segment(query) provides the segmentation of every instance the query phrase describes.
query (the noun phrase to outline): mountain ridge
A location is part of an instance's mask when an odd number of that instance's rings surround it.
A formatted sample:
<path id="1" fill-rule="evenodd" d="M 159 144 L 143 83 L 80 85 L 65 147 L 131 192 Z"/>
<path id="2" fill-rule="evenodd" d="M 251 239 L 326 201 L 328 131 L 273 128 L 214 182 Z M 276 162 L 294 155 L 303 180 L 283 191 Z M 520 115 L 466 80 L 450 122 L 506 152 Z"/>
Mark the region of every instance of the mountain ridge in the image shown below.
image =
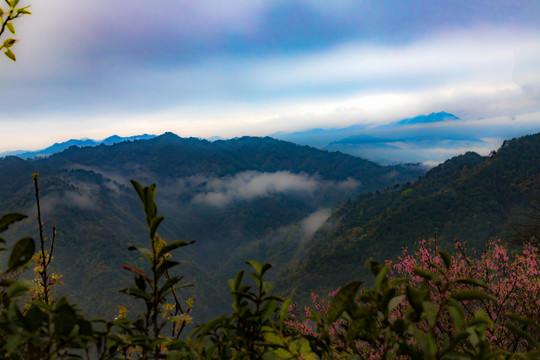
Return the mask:
<path id="1" fill-rule="evenodd" d="M 452 158 L 433 168 L 415 182 L 371 194 L 360 195 L 356 200 L 348 201 L 337 208 L 329 219 L 315 235 L 298 261 L 297 269 L 285 268 L 277 285 L 289 289 L 294 289 L 305 297 L 312 288 L 318 287 L 319 291 L 332 291 L 332 284 L 342 284 L 357 278 L 369 279 L 368 272 L 364 265 L 369 256 L 379 261 L 398 256 L 403 248 L 414 246 L 416 241 L 423 238 L 437 237 L 438 245 L 451 251 L 455 240 L 466 243 L 480 252 L 491 237 L 501 237 L 508 241 L 515 237 L 514 229 L 517 224 L 527 227 L 527 213 L 535 199 L 540 199 L 540 133 L 505 141 L 501 147 L 486 157 L 470 152 Z"/>
<path id="2" fill-rule="evenodd" d="M 127 141 L 131 141 L 143 139 L 149 139 L 155 137 L 155 135 L 142 134 L 144 135 L 139 135 L 127 137 L 121 137 L 117 135 L 113 135 L 101 140 L 95 140 L 86 138 L 80 139 L 71 139 L 64 142 L 54 144 L 46 148 L 40 150 L 30 151 L 22 150 L 8 151 L 0 153 L 0 157 L 11 156 L 16 156 L 25 159 L 29 159 L 39 157 L 45 157 L 64 150 L 72 146 L 82 147 L 93 146 L 97 146 L 101 144 L 110 145 L 120 142 Z"/>
<path id="3" fill-rule="evenodd" d="M 118 270 L 128 259 L 138 265 L 135 254 L 127 251 L 128 245 L 142 246 L 147 236 L 142 210 L 128 179 L 134 179 L 146 185 L 157 183 L 156 199 L 160 215 L 165 217 L 161 235 L 168 240 L 183 239 L 197 243 L 180 252 L 186 264 L 185 276 L 201 285 L 192 294 L 202 301 L 195 311 L 200 316 L 228 307 L 223 301 L 226 289 L 217 289 L 216 276 L 233 276 L 237 269 L 227 267 L 229 260 L 235 253 L 271 233 L 278 234 L 285 228 L 293 227 L 321 210 L 334 207 L 339 202 L 360 193 L 415 179 L 425 171 L 416 166 L 381 166 L 372 162 L 336 152 L 329 152 L 270 138 L 245 137 L 228 140 L 209 141 L 195 138 L 182 138 L 170 132 L 150 139 L 129 141 L 91 147 L 71 147 L 48 157 L 24 160 L 14 157 L 0 158 L 0 212 L 18 211 L 32 215 L 35 211 L 35 200 L 31 174 L 39 172 L 42 210 L 46 227 L 56 226 L 55 256 L 58 272 L 64 275 L 65 288 L 82 307 L 95 310 L 94 316 L 115 315 L 103 313 L 115 310 L 122 297 L 116 291 L 130 276 Z M 24 234 L 23 229 L 35 229 L 30 219 L 16 229 L 23 236 L 36 236 L 35 231 Z M 294 248 L 300 243 L 284 239 Z"/>

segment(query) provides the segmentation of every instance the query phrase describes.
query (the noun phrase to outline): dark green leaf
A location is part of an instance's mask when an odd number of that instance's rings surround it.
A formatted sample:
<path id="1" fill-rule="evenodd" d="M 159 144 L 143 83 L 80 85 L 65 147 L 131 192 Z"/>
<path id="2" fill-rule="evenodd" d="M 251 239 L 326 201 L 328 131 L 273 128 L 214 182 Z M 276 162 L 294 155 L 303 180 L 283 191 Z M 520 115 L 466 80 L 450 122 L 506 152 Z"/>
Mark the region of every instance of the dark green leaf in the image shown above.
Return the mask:
<path id="1" fill-rule="evenodd" d="M 10 213 L 3 215 L 0 219 L 0 233 L 5 231 L 8 229 L 9 225 L 13 224 L 15 222 L 20 221 L 27 217 L 26 215 L 19 213 Z"/>
<path id="2" fill-rule="evenodd" d="M 140 289 L 132 287 L 132 288 L 122 290 L 122 292 L 129 294 L 131 296 L 144 299 L 148 301 L 148 302 L 152 302 L 153 300 L 151 296 L 147 293 L 144 291 L 143 291 Z"/>
<path id="3" fill-rule="evenodd" d="M 47 314 L 40 308 L 36 306 L 32 306 L 26 313 L 24 316 L 26 321 L 30 328 L 31 332 L 35 332 L 42 326 L 46 326 L 48 318 Z"/>
<path id="4" fill-rule="evenodd" d="M 282 331 L 284 322 L 285 321 L 289 313 L 289 307 L 292 303 L 293 299 L 288 297 L 282 305 L 280 313 L 279 322 L 279 327 Z"/>
<path id="5" fill-rule="evenodd" d="M 59 336 L 64 337 L 69 335 L 73 329 L 77 322 L 77 315 L 74 309 L 70 305 L 66 304 L 62 304 L 61 306 L 56 307 L 55 311 L 55 315 L 53 321 L 54 326 L 56 335 Z"/>
<path id="6" fill-rule="evenodd" d="M 163 294 L 183 279 L 183 276 L 179 277 L 178 276 L 174 276 L 166 281 L 160 290 L 160 293 Z"/>
<path id="7" fill-rule="evenodd" d="M 153 217 L 150 221 L 149 232 L 151 240 L 152 239 L 155 237 L 157 230 L 159 226 L 164 219 L 164 217 L 160 216 L 155 216 L 157 217 Z"/>
<path id="8" fill-rule="evenodd" d="M 24 265 L 31 260 L 35 250 L 35 244 L 32 238 L 26 237 L 27 238 L 20 239 L 14 246 L 11 252 L 8 262 L 8 267 L 5 271 L 12 271 Z"/>
<path id="9" fill-rule="evenodd" d="M 438 252 L 442 259 L 444 263 L 446 268 L 448 269 L 451 267 L 452 263 L 452 259 L 451 255 L 447 252 L 443 250 L 439 250 Z"/>
<path id="10" fill-rule="evenodd" d="M 345 311 L 348 306 L 350 302 L 354 302 L 355 296 L 362 283 L 361 281 L 353 281 L 340 289 L 332 299 L 329 307 L 327 320 L 330 324 L 336 321 L 341 314 Z"/>
<path id="11" fill-rule="evenodd" d="M 536 340 L 527 332 L 523 330 L 511 323 L 511 322 L 507 321 L 506 323 L 506 327 L 514 333 L 520 337 L 525 339 L 537 349 L 540 350 L 540 346 Z"/>
<path id="12" fill-rule="evenodd" d="M 524 325 L 533 327 L 540 330 L 540 324 L 529 318 L 526 318 L 519 315 L 517 314 L 511 313 L 507 316 L 511 319 L 519 322 Z"/>
<path id="13" fill-rule="evenodd" d="M 382 287 L 380 286 L 387 281 L 387 279 L 386 275 L 388 270 L 388 266 L 383 266 L 385 267 L 381 267 L 379 271 L 375 277 L 375 279 L 373 287 L 374 289 L 378 289 Z"/>
<path id="14" fill-rule="evenodd" d="M 470 278 L 460 278 L 462 279 L 457 279 L 456 282 L 459 283 L 468 284 L 478 286 L 487 289 L 489 288 L 489 285 L 483 281 L 478 279 Z"/>
<path id="15" fill-rule="evenodd" d="M 169 269 L 175 266 L 180 264 L 179 262 L 175 261 L 166 260 L 159 266 L 156 272 L 156 276 L 158 279 Z"/>
<path id="16" fill-rule="evenodd" d="M 454 299 L 459 301 L 474 300 L 496 300 L 493 296 L 482 291 L 477 289 L 467 289 L 465 290 L 459 290 L 451 294 L 450 297 Z"/>
<path id="17" fill-rule="evenodd" d="M 18 280 L 14 282 L 7 288 L 6 292 L 9 297 L 13 299 L 16 298 L 23 296 L 32 288 L 32 283 L 26 280 Z"/>
<path id="18" fill-rule="evenodd" d="M 435 274 L 427 270 L 420 268 L 415 267 L 414 269 L 413 267 L 413 273 L 427 280 L 433 281 L 435 283 L 439 283 L 441 282 L 438 276 Z"/>
<path id="19" fill-rule="evenodd" d="M 169 243 L 161 249 L 158 255 L 158 258 L 160 258 L 167 253 L 168 253 L 178 248 L 185 246 L 190 245 L 194 243 L 194 241 L 188 243 L 188 242 L 182 240 L 178 240 Z"/>

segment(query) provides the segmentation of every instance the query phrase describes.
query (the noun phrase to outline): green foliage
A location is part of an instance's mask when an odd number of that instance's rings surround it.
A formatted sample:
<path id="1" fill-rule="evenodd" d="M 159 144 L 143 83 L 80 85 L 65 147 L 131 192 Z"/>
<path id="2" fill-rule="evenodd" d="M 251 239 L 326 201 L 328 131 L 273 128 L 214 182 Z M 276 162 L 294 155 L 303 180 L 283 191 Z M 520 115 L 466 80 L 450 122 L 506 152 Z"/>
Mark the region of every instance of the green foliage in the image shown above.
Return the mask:
<path id="1" fill-rule="evenodd" d="M 18 7 L 20 0 L 5 0 L 7 5 L 7 9 L 0 7 L 0 21 L 1 25 L 0 30 L 0 37 L 4 32 L 7 29 L 11 34 L 15 35 L 16 33 L 15 28 L 13 24 L 13 20 L 23 15 L 31 15 L 31 12 L 27 9 L 31 6 Z M 13 38 L 9 38 L 4 40 L 0 46 L 0 50 L 5 49 L 4 53 L 7 57 L 13 61 L 17 61 L 15 55 L 11 49 L 17 41 Z"/>
<path id="2" fill-rule="evenodd" d="M 187 339 L 181 339 L 180 335 L 190 320 L 191 301 L 184 312 L 177 291 L 189 285 L 181 283 L 183 277 L 169 274 L 180 264 L 171 259 L 171 252 L 190 244 L 184 241 L 165 242 L 157 233 L 163 218 L 158 215 L 155 199 L 155 185 L 145 187 L 133 181 L 133 186 L 143 206 L 148 230 L 150 248 L 129 247 L 141 254 L 147 263 L 146 269 L 133 265 L 123 265 L 124 269 L 134 275 L 133 285 L 121 291 L 143 304 L 143 311 L 132 320 L 124 308 L 114 320 L 87 320 L 76 306 L 62 296 L 51 304 L 41 299 L 30 300 L 24 298 L 32 286 L 28 281 L 5 278 L 0 284 L 0 359 L 64 359 L 85 357 L 90 359 L 350 359 L 536 359 L 540 354 L 539 345 L 535 335 L 522 329 L 540 329 L 540 324 L 516 314 L 511 316 L 506 326 L 516 337 L 531 344 L 535 351 L 495 348 L 486 339 L 486 331 L 494 326 L 493 321 L 481 311 L 466 317 L 467 302 L 494 300 L 489 286 L 480 280 L 468 278 L 454 280 L 468 287 L 451 293 L 435 302 L 432 290 L 437 287 L 445 292 L 451 282 L 445 276 L 428 270 L 415 268 L 413 273 L 422 279 L 416 287 L 406 284 L 406 279 L 388 280 L 388 269 L 373 261 L 368 263 L 374 278 L 371 288 L 361 288 L 361 281 L 350 282 L 338 291 L 330 303 L 326 320 L 319 314 L 311 314 L 317 326 L 316 332 L 307 334 L 295 330 L 288 315 L 292 299 L 284 300 L 273 293 L 265 278 L 272 265 L 249 260 L 251 284 L 246 283 L 244 270 L 228 281 L 232 298 L 232 314 L 219 316 L 204 324 L 198 325 Z M 11 274 L 27 264 L 36 248 L 32 238 L 23 238 L 13 245 L 7 269 L 1 275 Z M 12 212 L 0 218 L 0 234 L 26 216 Z M 446 269 L 452 265 L 452 258 L 441 249 L 440 254 Z M 451 324 L 449 331 L 441 332 L 442 322 L 446 325 Z"/>
<path id="3" fill-rule="evenodd" d="M 520 243 L 528 241 L 538 233 L 539 211 L 532 199 L 540 197 L 540 133 L 505 142 L 504 147 L 487 157 L 469 153 L 455 157 L 430 170 L 416 182 L 390 190 L 361 195 L 355 200 L 344 203 L 335 210 L 327 226 L 317 233 L 295 266 L 284 271 L 282 278 L 277 280 L 278 286 L 296 290 L 297 294 L 309 294 L 310 289 L 322 293 L 332 291 L 336 283 L 344 283 L 356 278 L 369 280 L 369 273 L 358 265 L 371 257 L 380 261 L 397 256 L 403 248 L 411 247 L 416 240 L 436 237 L 442 249 L 451 249 L 456 238 L 481 252 L 489 238 L 513 239 Z"/>

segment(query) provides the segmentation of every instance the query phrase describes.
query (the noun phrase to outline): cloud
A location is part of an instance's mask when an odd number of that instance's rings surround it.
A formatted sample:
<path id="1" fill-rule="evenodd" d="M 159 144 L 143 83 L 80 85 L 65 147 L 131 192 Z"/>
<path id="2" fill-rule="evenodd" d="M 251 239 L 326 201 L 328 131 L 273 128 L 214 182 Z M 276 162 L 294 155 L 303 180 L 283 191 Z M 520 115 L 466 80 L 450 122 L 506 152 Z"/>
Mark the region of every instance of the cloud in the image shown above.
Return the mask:
<path id="1" fill-rule="evenodd" d="M 32 4 L 34 15 L 22 18 L 17 25 L 16 64 L 6 63 L 0 68 L 3 86 L 0 92 L 0 105 L 3 110 L 0 151 L 21 148 L 34 149 L 45 137 L 56 140 L 89 136 L 104 137 L 116 133 L 131 135 L 145 131 L 152 132 L 174 131 L 182 135 L 207 137 L 212 136 L 264 135 L 281 130 L 292 131 L 312 127 L 345 126 L 357 123 L 384 122 L 441 110 L 451 112 L 465 119 L 518 115 L 539 110 L 540 98 L 538 23 L 536 19 L 540 4 L 533 1 L 456 1 L 449 5 L 424 0 L 405 5 L 399 1 L 347 1 L 331 2 L 309 0 L 287 1 L 215 0 L 185 1 L 165 0 L 154 6 L 140 0 L 94 1 L 90 2 L 51 0 Z"/>
<path id="2" fill-rule="evenodd" d="M 311 214 L 300 222 L 300 234 L 303 239 L 310 239 L 319 228 L 331 215 L 331 209 L 325 208 L 326 209 L 321 209 Z"/>
<path id="3" fill-rule="evenodd" d="M 247 171 L 230 176 L 209 180 L 204 187 L 203 193 L 196 195 L 193 200 L 196 203 L 201 203 L 216 206 L 225 206 L 232 202 L 242 200 L 251 200 L 258 197 L 264 197 L 276 193 L 294 193 L 309 194 L 316 190 L 319 184 L 317 180 L 305 174 L 294 174 L 287 171 L 280 171 L 273 173 L 263 173 L 255 171 Z"/>
<path id="4" fill-rule="evenodd" d="M 60 193 L 56 193 L 54 196 L 50 195 L 44 196 L 41 201 L 42 205 L 42 211 L 47 212 L 52 212 L 56 208 L 61 207 L 65 207 L 76 208 L 84 210 L 92 210 L 97 209 L 96 198 L 94 197 L 87 191 L 79 189 L 78 191 L 64 191 Z"/>

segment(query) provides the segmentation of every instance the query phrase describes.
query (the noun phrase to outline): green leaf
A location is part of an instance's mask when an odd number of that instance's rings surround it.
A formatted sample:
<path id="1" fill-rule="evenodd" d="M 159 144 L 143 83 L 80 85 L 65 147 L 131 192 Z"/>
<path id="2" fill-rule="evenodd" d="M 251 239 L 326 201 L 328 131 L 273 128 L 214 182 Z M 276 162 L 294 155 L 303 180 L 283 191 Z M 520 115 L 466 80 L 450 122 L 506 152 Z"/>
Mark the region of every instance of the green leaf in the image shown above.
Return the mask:
<path id="1" fill-rule="evenodd" d="M 36 332 L 41 326 L 47 323 L 48 317 L 46 313 L 38 307 L 36 306 L 32 306 L 26 313 L 24 316 L 26 321 L 32 332 Z"/>
<path id="2" fill-rule="evenodd" d="M 434 359 L 437 352 L 437 346 L 433 337 L 431 333 L 422 331 L 415 326 L 412 327 L 412 332 L 415 340 L 422 350 L 424 354 L 423 359 Z"/>
<path id="3" fill-rule="evenodd" d="M 429 300 L 429 292 L 418 289 L 415 288 L 411 286 L 407 286 L 405 290 L 405 293 L 408 301 L 416 312 L 419 313 L 423 311 L 423 305 L 424 301 Z"/>
<path id="4" fill-rule="evenodd" d="M 423 301 L 423 306 L 425 313 L 426 318 L 432 327 L 435 324 L 439 310 L 439 305 L 430 301 Z"/>
<path id="5" fill-rule="evenodd" d="M 261 323 L 265 323 L 267 321 L 271 318 L 275 311 L 277 306 L 277 302 L 275 300 L 271 300 L 267 302 L 266 303 L 262 311 L 260 318 Z"/>
<path id="6" fill-rule="evenodd" d="M 487 289 L 489 289 L 489 285 L 483 281 L 479 279 L 469 278 L 461 278 L 456 280 L 457 283 L 461 283 L 466 284 L 478 286 Z"/>
<path id="7" fill-rule="evenodd" d="M 349 283 L 339 290 L 336 294 L 332 299 L 329 307 L 327 319 L 329 324 L 335 322 L 338 318 L 346 309 L 349 305 L 349 303 L 353 302 L 356 294 L 362 283 L 361 281 L 354 281 Z"/>
<path id="8" fill-rule="evenodd" d="M 20 239 L 14 246 L 11 252 L 8 262 L 8 267 L 5 271 L 12 271 L 24 265 L 31 260 L 35 250 L 35 244 L 32 238 L 26 237 L 27 238 Z"/>
<path id="9" fill-rule="evenodd" d="M 174 261 L 166 260 L 159 266 L 156 272 L 156 276 L 158 279 L 169 269 L 180 264 L 180 262 Z"/>
<path id="10" fill-rule="evenodd" d="M 540 330 L 540 324 L 529 318 L 526 318 L 519 315 L 517 314 L 511 313 L 507 315 L 509 318 L 519 322 L 524 325 L 533 327 Z"/>
<path id="11" fill-rule="evenodd" d="M 244 271 L 239 271 L 241 272 L 237 273 L 234 279 L 230 279 L 228 282 L 230 287 L 231 292 L 236 291 L 237 291 L 240 286 L 241 283 L 244 275 Z"/>
<path id="12" fill-rule="evenodd" d="M 515 334 L 522 338 L 526 339 L 530 344 L 534 345 L 535 348 L 540 350 L 540 346 L 536 340 L 525 331 L 521 329 L 510 322 L 508 320 L 505 325 L 510 330 Z"/>
<path id="13" fill-rule="evenodd" d="M 10 225 L 18 221 L 20 221 L 27 217 L 26 215 L 19 213 L 10 213 L 3 215 L 0 219 L 0 233 L 6 231 Z"/>
<path id="14" fill-rule="evenodd" d="M 249 260 L 245 263 L 248 264 L 255 270 L 256 274 L 260 276 L 262 271 L 262 265 L 257 261 L 253 260 Z"/>
<path id="15" fill-rule="evenodd" d="M 169 243 L 160 250 L 158 254 L 158 258 L 160 258 L 167 253 L 168 253 L 178 248 L 185 246 L 190 245 L 194 243 L 194 241 L 190 242 L 189 243 L 183 240 L 178 240 Z"/>
<path id="16" fill-rule="evenodd" d="M 465 290 L 459 290 L 451 294 L 450 297 L 454 299 L 459 301 L 474 300 L 496 300 L 495 297 L 483 291 L 476 289 L 467 289 Z"/>
<path id="17" fill-rule="evenodd" d="M 462 307 L 457 303 L 453 305 L 452 305 L 447 308 L 453 319 L 454 324 L 454 328 L 457 329 L 461 328 L 463 326 L 465 319 L 465 313 Z"/>
<path id="18" fill-rule="evenodd" d="M 27 325 L 24 318 L 22 313 L 16 303 L 17 302 L 10 302 L 7 308 L 7 318 L 8 322 L 14 325 L 23 327 L 27 328 Z"/>
<path id="19" fill-rule="evenodd" d="M 379 289 L 384 282 L 387 281 L 387 277 L 386 276 L 389 268 L 387 267 L 389 266 L 385 266 L 381 268 L 375 277 L 374 285 L 373 288 L 375 289 Z"/>
<path id="20" fill-rule="evenodd" d="M 452 263 L 452 259 L 451 255 L 447 252 L 443 250 L 439 250 L 438 253 L 441 257 L 444 263 L 446 268 L 448 269 L 451 267 Z"/>
<path id="21" fill-rule="evenodd" d="M 171 288 L 183 279 L 183 276 L 175 276 L 167 280 L 161 288 L 160 291 L 161 294 L 164 294 L 167 290 Z"/>
<path id="22" fill-rule="evenodd" d="M 30 6 L 31 5 L 27 6 L 22 8 L 20 8 L 16 10 L 17 14 L 29 15 L 33 15 L 32 14 L 31 12 L 27 10 Z"/>
<path id="23" fill-rule="evenodd" d="M 164 217 L 160 216 L 154 216 L 150 221 L 149 232 L 151 240 L 152 238 L 153 240 L 155 236 L 158 228 L 161 223 L 164 219 Z"/>
<path id="24" fill-rule="evenodd" d="M 269 263 L 264 263 L 262 266 L 261 272 L 261 276 L 263 276 L 266 272 L 267 271 L 272 268 L 272 265 Z"/>
<path id="25" fill-rule="evenodd" d="M 389 313 L 406 298 L 402 295 L 398 295 L 400 296 L 393 297 L 388 303 L 388 307 L 387 305 L 388 311 Z"/>
<path id="26" fill-rule="evenodd" d="M 130 288 L 121 290 L 121 292 L 127 293 L 128 295 L 146 300 L 151 303 L 153 300 L 151 296 L 149 294 L 142 290 L 134 287 Z"/>
<path id="27" fill-rule="evenodd" d="M 156 184 L 152 184 L 147 187 L 143 187 L 141 184 L 134 180 L 130 180 L 141 201 L 143 205 L 148 225 L 150 226 L 152 221 L 156 216 L 157 212 L 157 208 L 154 201 L 156 188 Z"/>
<path id="28" fill-rule="evenodd" d="M 14 61 L 16 61 L 16 58 L 14 53 L 9 49 L 7 49 L 4 53 L 8 58 Z"/>
<path id="29" fill-rule="evenodd" d="M 279 329 L 282 330 L 283 330 L 284 321 L 286 320 L 289 312 L 289 308 L 292 303 L 293 299 L 288 297 L 282 305 L 279 318 Z"/>
<path id="30" fill-rule="evenodd" d="M 437 275 L 427 270 L 420 268 L 415 267 L 414 269 L 413 267 L 413 273 L 427 280 L 433 281 L 433 282 L 437 284 L 441 282 L 441 281 Z"/>
<path id="31" fill-rule="evenodd" d="M 53 322 L 55 330 L 55 334 L 58 336 L 65 337 L 69 335 L 75 326 L 77 322 L 77 315 L 74 309 L 68 304 L 63 304 L 55 309 L 55 315 L 53 319 Z"/>
<path id="32" fill-rule="evenodd" d="M 15 351 L 25 345 L 26 340 L 20 335 L 16 334 L 7 337 L 6 346 L 8 353 L 15 353 Z"/>
<path id="33" fill-rule="evenodd" d="M 10 22 L 9 21 L 6 25 L 6 26 L 10 32 L 14 35 L 16 35 L 15 29 L 13 24 Z"/>
<path id="34" fill-rule="evenodd" d="M 12 47 L 16 42 L 16 40 L 12 38 L 7 38 L 9 39 L 4 40 L 3 45 L 3 47 L 8 48 L 8 49 Z M 9 22 L 7 26 L 12 25 Z"/>
<path id="35" fill-rule="evenodd" d="M 79 334 L 90 337 L 94 335 L 93 332 L 93 330 L 91 322 L 83 319 L 79 319 L 77 322 L 77 324 L 79 327 Z"/>
<path id="36" fill-rule="evenodd" d="M 30 281 L 24 280 L 18 280 L 14 282 L 7 288 L 6 292 L 9 298 L 14 299 L 18 298 L 25 295 L 32 288 L 32 284 Z"/>

